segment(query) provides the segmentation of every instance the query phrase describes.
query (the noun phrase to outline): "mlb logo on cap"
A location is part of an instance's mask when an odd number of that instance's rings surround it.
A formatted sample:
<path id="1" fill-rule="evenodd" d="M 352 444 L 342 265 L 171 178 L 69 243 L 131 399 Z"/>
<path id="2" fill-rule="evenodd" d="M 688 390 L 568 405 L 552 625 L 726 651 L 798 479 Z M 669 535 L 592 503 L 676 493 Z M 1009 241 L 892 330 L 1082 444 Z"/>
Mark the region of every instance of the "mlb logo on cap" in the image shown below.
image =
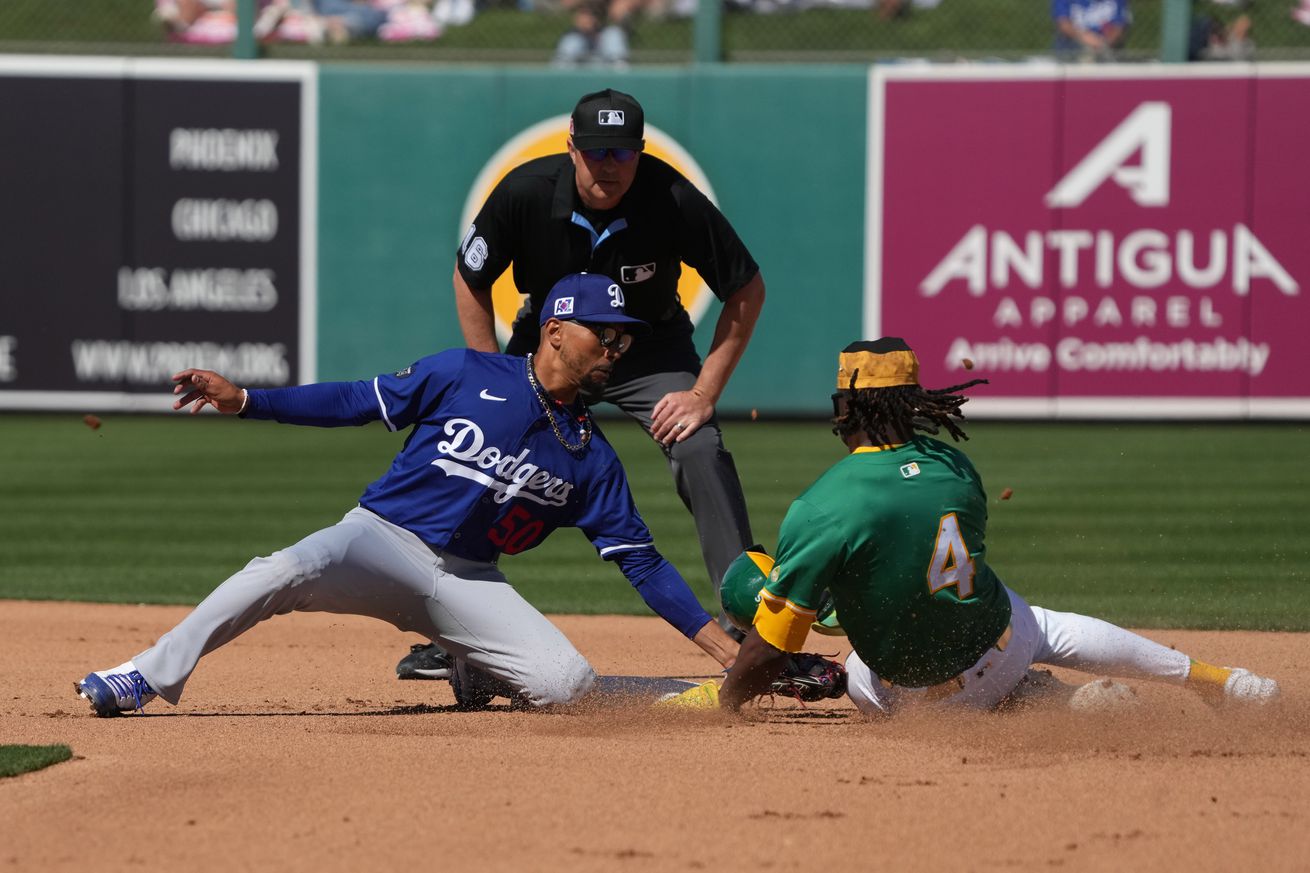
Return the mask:
<path id="1" fill-rule="evenodd" d="M 639 103 L 630 95 L 610 89 L 583 95 L 575 107 L 570 117 L 570 130 L 573 146 L 580 150 L 608 148 L 641 151 L 644 147 L 644 113 Z"/>
<path id="2" fill-rule="evenodd" d="M 562 297 L 555 300 L 553 315 L 557 317 L 572 316 L 574 309 L 574 297 Z"/>

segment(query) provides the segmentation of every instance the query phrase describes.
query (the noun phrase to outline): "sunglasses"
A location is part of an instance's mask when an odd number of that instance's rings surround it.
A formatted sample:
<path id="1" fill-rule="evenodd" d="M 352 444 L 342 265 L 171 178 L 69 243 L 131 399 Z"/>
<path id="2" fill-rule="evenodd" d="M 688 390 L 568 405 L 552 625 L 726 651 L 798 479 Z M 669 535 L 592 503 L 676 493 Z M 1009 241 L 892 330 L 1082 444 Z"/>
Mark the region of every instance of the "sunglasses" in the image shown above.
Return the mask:
<path id="1" fill-rule="evenodd" d="M 590 331 L 597 339 L 603 349 L 615 348 L 619 354 L 625 353 L 631 346 L 634 337 L 611 325 L 594 324 L 581 321 L 574 321 L 573 323 Z"/>
<path id="2" fill-rule="evenodd" d="M 602 162 L 607 156 L 612 156 L 617 163 L 627 163 L 636 158 L 639 150 L 628 148 L 597 148 L 593 149 L 584 149 L 580 151 L 588 162 Z"/>

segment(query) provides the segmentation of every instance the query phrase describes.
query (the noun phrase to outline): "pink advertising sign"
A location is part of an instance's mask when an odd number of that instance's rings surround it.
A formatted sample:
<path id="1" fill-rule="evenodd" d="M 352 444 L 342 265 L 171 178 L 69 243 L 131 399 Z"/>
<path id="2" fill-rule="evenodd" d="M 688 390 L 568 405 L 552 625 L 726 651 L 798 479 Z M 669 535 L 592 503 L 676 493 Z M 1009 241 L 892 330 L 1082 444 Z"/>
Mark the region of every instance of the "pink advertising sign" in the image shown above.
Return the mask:
<path id="1" fill-rule="evenodd" d="M 865 335 L 903 335 L 919 353 L 924 384 L 943 387 L 982 375 L 992 382 L 970 405 L 971 413 L 1025 416 L 1222 417 L 1310 417 L 1310 163 L 1303 154 L 1310 137 L 1310 66 L 1212 69 L 1144 67 L 872 70 L 870 93 Z"/>

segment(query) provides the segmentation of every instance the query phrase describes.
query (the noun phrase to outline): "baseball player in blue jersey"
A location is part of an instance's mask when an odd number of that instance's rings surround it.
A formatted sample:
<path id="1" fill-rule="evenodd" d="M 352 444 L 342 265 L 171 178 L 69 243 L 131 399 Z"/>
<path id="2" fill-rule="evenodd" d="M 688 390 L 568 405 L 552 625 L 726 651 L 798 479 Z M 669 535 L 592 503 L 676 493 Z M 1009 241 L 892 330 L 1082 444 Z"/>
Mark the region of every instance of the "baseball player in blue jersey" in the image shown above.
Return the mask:
<path id="1" fill-rule="evenodd" d="M 553 287 L 541 314 L 541 340 L 536 353 L 525 358 L 456 348 L 423 358 L 404 370 L 365 381 L 317 384 L 268 390 L 241 389 L 213 371 L 189 369 L 174 375 L 175 409 L 212 407 L 221 413 L 325 428 L 382 421 L 390 431 L 410 429 L 400 454 L 341 521 L 267 557 L 256 558 L 217 588 L 158 643 L 116 668 L 90 673 L 75 686 L 101 717 L 136 710 L 158 695 L 175 705 L 200 658 L 271 616 L 299 610 L 370 616 L 436 641 L 455 656 L 454 687 L 459 704 L 477 708 L 499 694 L 524 707 L 576 702 L 591 689 L 597 677 L 588 662 L 550 622 L 516 592 L 497 567 L 498 556 L 530 550 L 558 527 L 579 527 L 604 559 L 614 561 L 652 609 L 726 667 L 735 659 L 737 645 L 702 608 L 678 572 L 660 555 L 634 504 L 621 464 L 578 394 L 604 385 L 618 359 L 648 325 L 625 314 L 622 289 L 608 277 L 584 273 L 568 275 Z"/>

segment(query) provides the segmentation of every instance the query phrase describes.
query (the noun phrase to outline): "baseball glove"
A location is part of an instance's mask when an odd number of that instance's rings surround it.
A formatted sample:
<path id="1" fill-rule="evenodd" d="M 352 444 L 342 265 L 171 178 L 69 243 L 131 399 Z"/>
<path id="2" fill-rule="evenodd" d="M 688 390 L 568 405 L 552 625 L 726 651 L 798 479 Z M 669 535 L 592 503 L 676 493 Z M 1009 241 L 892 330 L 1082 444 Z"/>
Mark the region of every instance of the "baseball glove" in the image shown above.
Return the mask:
<path id="1" fill-rule="evenodd" d="M 812 653 L 797 653 L 789 656 L 784 671 L 772 682 L 771 689 L 772 694 L 790 697 L 803 702 L 814 702 L 825 699 L 839 697 L 845 693 L 847 676 L 843 665 L 821 655 Z"/>

